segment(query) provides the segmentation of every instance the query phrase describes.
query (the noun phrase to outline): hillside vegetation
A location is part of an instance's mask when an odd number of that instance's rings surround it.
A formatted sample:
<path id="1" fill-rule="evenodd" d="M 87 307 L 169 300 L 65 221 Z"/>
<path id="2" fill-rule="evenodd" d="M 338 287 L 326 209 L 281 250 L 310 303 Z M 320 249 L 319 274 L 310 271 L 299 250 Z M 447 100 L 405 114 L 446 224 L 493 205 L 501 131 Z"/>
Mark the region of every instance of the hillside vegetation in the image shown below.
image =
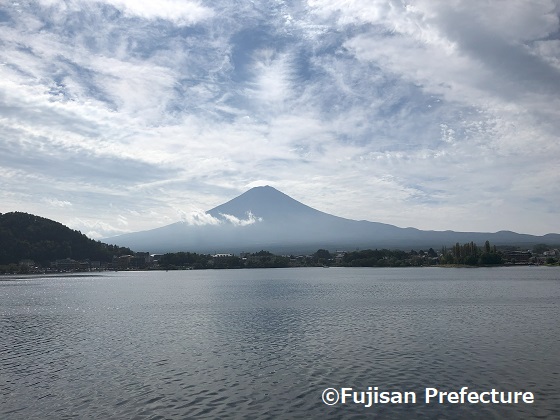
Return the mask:
<path id="1" fill-rule="evenodd" d="M 25 259 L 30 259 L 41 265 L 46 266 L 52 261 L 59 259 L 70 258 L 77 260 L 89 259 L 107 262 L 111 261 L 114 255 L 132 254 L 130 249 L 102 243 L 89 238 L 80 232 L 69 228 L 57 222 L 30 214 L 19 212 L 0 214 L 0 265 L 15 263 Z"/>

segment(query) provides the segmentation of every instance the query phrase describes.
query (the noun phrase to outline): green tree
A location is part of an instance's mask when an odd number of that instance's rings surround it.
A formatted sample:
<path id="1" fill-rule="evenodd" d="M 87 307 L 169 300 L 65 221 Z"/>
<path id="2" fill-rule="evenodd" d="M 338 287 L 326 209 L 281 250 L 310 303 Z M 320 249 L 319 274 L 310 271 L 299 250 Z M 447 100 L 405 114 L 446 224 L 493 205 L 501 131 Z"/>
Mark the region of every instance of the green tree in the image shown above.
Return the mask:
<path id="1" fill-rule="evenodd" d="M 533 247 L 533 253 L 536 254 L 541 254 L 548 250 L 549 250 L 549 245 L 545 244 L 538 244 Z"/>
<path id="2" fill-rule="evenodd" d="M 325 249 L 319 249 L 319 250 L 315 252 L 313 256 L 314 260 L 314 262 L 320 264 L 327 265 L 329 264 L 332 257 L 329 251 Z"/>

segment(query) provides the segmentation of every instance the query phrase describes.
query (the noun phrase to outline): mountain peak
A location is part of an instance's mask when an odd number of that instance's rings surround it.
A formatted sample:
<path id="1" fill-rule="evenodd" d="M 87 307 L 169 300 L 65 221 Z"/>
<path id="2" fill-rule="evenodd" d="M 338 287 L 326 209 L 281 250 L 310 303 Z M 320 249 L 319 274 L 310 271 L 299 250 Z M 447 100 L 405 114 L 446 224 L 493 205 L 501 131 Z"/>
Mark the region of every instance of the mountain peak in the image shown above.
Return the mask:
<path id="1" fill-rule="evenodd" d="M 321 212 L 303 204 L 273 187 L 268 185 L 254 187 L 243 193 L 237 197 L 223 204 L 212 209 L 206 212 L 217 218 L 222 214 L 232 215 L 239 218 L 244 219 L 249 212 L 258 217 L 263 217 L 264 219 L 275 218 L 273 219 L 305 215 L 317 214 Z"/>
<path id="2" fill-rule="evenodd" d="M 287 199 L 294 200 L 286 194 L 271 186 L 266 185 L 264 186 L 257 186 L 250 189 L 243 193 L 239 196 L 237 198 L 254 195 L 262 199 L 270 199 L 275 197 L 278 199 Z"/>
<path id="3" fill-rule="evenodd" d="M 259 186 L 253 187 L 241 194 L 242 195 L 250 193 L 256 193 L 260 194 L 265 193 L 274 193 L 272 192 L 283 194 L 282 192 L 273 187 L 269 185 L 265 185 L 263 186 Z"/>

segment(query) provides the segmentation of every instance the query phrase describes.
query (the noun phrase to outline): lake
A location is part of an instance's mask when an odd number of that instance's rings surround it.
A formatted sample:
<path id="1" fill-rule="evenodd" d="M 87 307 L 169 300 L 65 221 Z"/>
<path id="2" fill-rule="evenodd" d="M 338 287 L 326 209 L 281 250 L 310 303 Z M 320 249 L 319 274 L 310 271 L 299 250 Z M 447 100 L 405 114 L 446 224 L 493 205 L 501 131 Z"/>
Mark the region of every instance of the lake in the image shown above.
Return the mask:
<path id="1" fill-rule="evenodd" d="M 53 418 L 345 418 L 467 418 L 560 418 L 560 269 L 551 267 L 494 268 L 310 268 L 188 271 L 112 272 L 98 274 L 15 278 L 0 277 L 0 417 L 4 419 Z M 465 392 L 517 391 L 533 393 L 535 402 L 511 404 L 424 401 L 426 387 L 443 392 L 458 392 L 465 386 Z M 376 388 L 380 392 L 400 393 L 415 392 L 416 403 L 356 404 L 351 397 L 330 406 L 322 402 L 334 402 L 333 391 L 366 396 Z"/>

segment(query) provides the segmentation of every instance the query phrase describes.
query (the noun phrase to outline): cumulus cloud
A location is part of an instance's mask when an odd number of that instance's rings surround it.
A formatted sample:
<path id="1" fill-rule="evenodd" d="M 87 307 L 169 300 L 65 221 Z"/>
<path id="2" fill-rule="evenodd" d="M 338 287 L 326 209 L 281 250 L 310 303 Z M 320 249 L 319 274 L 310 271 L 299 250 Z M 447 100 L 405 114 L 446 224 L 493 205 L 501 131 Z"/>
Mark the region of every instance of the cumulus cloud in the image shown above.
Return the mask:
<path id="1" fill-rule="evenodd" d="M 246 213 L 247 217 L 245 220 L 232 215 L 219 213 L 222 218 L 217 218 L 206 212 L 201 210 L 196 210 L 188 212 L 180 211 L 181 219 L 182 222 L 192 226 L 216 225 L 230 224 L 234 226 L 247 226 L 264 220 L 260 217 L 257 217 L 250 211 Z"/>
<path id="2" fill-rule="evenodd" d="M 254 224 L 258 222 L 262 222 L 264 220 L 260 217 L 256 217 L 252 212 L 248 211 L 246 214 L 247 218 L 245 219 L 240 219 L 235 216 L 227 214 L 220 213 L 221 216 L 225 218 L 228 222 L 235 226 L 246 226 Z"/>
<path id="3" fill-rule="evenodd" d="M 198 211 L 184 212 L 181 213 L 181 221 L 186 224 L 194 226 L 215 225 L 219 225 L 222 221 L 205 212 L 201 210 L 196 210 Z"/>

